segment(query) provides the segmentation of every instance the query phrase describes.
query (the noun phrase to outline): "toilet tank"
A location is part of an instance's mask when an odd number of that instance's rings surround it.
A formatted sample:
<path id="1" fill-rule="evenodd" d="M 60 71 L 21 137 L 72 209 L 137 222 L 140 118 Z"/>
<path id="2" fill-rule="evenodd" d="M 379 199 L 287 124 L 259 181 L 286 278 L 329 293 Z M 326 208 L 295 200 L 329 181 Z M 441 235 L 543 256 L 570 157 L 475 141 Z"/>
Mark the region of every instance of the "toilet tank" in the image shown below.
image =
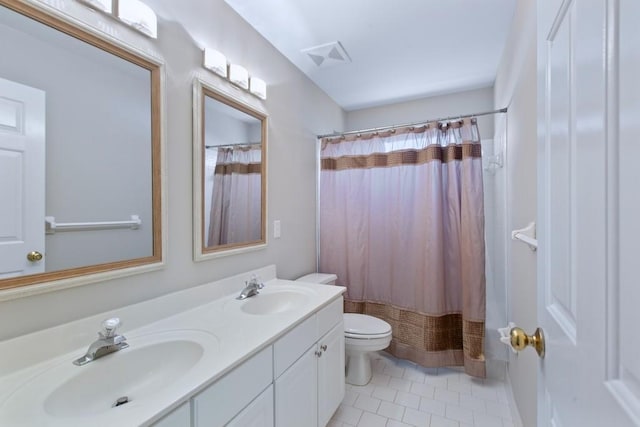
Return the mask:
<path id="1" fill-rule="evenodd" d="M 310 273 L 295 280 L 309 283 L 322 284 L 335 285 L 337 278 L 336 274 L 314 273 Z"/>

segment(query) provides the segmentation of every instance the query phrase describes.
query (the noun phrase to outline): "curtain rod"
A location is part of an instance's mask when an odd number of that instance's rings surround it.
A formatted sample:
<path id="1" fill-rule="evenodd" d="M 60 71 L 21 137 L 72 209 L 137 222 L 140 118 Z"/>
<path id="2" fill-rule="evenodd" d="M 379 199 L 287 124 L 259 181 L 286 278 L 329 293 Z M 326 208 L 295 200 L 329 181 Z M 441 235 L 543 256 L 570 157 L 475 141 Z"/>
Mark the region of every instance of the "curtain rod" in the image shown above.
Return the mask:
<path id="1" fill-rule="evenodd" d="M 416 126 L 431 122 L 437 122 L 474 117 L 478 117 L 482 116 L 502 113 L 506 113 L 508 109 L 507 107 L 500 109 L 472 114 L 460 115 L 428 120 L 424 120 L 419 122 L 396 125 L 387 126 L 367 129 L 343 132 L 335 132 L 330 134 L 320 135 L 317 136 L 318 139 L 325 138 L 329 138 L 354 134 L 375 132 L 378 131 L 388 130 L 406 127 Z"/>
<path id="2" fill-rule="evenodd" d="M 205 149 L 216 148 L 222 147 L 239 146 L 259 145 L 262 143 L 258 141 L 259 142 L 251 142 L 235 143 L 219 145 L 205 145 Z"/>

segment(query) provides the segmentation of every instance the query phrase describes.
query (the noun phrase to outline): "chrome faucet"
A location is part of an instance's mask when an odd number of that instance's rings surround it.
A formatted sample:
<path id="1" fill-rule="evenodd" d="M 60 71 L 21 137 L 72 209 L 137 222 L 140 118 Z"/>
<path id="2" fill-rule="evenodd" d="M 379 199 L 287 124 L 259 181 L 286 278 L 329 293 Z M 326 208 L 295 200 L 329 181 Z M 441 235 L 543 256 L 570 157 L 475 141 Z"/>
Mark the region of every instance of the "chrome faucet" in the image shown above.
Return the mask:
<path id="1" fill-rule="evenodd" d="M 252 275 L 249 281 L 245 281 L 245 288 L 243 289 L 238 297 L 235 298 L 238 300 L 243 300 L 258 294 L 260 289 L 264 288 L 264 285 L 259 279 L 256 275 Z"/>
<path id="2" fill-rule="evenodd" d="M 103 331 L 97 333 L 99 338 L 90 345 L 85 355 L 73 361 L 74 365 L 81 366 L 106 355 L 129 347 L 125 337 L 122 335 L 117 335 L 116 330 L 120 325 L 120 318 L 110 318 L 102 322 Z"/>

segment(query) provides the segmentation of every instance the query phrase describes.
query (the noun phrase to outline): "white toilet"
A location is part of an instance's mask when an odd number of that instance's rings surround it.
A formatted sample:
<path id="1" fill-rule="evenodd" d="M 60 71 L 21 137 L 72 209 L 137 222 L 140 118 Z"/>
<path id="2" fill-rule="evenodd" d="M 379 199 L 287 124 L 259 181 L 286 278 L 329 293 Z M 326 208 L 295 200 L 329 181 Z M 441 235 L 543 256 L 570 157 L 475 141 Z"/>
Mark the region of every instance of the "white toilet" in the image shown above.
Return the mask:
<path id="1" fill-rule="evenodd" d="M 349 313 L 344 313 L 346 376 L 346 382 L 353 385 L 367 385 L 371 379 L 372 373 L 369 353 L 385 349 L 390 344 L 392 337 L 391 326 L 385 321 L 369 315 Z M 335 274 L 312 273 L 299 278 L 296 280 L 310 283 L 334 285 L 337 278 Z"/>

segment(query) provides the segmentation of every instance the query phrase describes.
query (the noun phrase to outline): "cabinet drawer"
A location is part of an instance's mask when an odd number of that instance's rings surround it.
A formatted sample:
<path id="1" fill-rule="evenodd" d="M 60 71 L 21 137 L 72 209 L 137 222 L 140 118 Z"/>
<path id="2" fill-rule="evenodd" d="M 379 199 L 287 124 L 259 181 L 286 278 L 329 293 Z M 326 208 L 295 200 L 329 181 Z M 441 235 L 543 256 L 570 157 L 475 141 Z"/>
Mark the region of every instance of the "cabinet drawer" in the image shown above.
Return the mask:
<path id="1" fill-rule="evenodd" d="M 193 398 L 194 414 L 194 427 L 222 426 L 228 422 L 257 396 L 270 385 L 273 378 L 272 364 L 273 360 L 272 347 L 268 347 L 235 369 Z"/>
<path id="2" fill-rule="evenodd" d="M 317 313 L 318 321 L 318 337 L 325 335 L 329 331 L 339 322 L 343 322 L 343 297 L 341 296 L 332 302 Z"/>
<path id="3" fill-rule="evenodd" d="M 313 315 L 277 341 L 274 345 L 274 378 L 277 378 L 303 354 L 308 349 L 316 342 L 319 337 L 317 333 L 317 320 L 316 315 Z"/>

